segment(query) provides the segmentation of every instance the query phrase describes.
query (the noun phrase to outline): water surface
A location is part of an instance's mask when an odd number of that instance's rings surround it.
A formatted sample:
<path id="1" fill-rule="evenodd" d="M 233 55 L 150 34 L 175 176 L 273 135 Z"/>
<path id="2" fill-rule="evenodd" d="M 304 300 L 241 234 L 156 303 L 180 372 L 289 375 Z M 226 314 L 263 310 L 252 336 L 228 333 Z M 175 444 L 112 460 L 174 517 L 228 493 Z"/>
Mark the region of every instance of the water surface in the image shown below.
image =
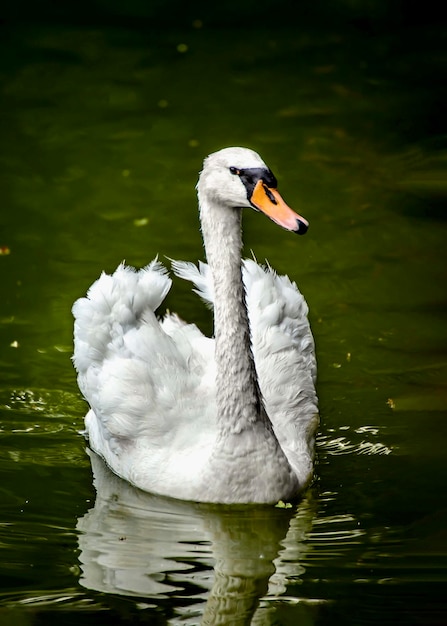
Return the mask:
<path id="1" fill-rule="evenodd" d="M 282 19 L 274 28 L 259 20 L 250 28 L 191 18 L 172 27 L 149 19 L 111 18 L 85 20 L 62 19 L 7 23 L 3 26 L 1 130 L 2 140 L 0 254 L 0 492 L 0 620 L 2 624 L 125 624 L 129 623 L 328 624 L 444 624 L 447 618 L 443 594 L 446 580 L 445 450 L 447 391 L 445 152 L 441 144 L 442 60 L 438 27 L 412 21 L 347 19 L 326 23 Z M 226 145 L 246 145 L 260 152 L 277 176 L 283 197 L 312 223 L 307 237 L 297 239 L 253 212 L 244 216 L 245 249 L 295 279 L 309 302 L 318 352 L 321 419 L 315 484 L 293 509 L 208 507 L 165 500 L 137 492 L 109 474 L 98 459 L 90 459 L 82 435 L 84 407 L 71 365 L 72 333 L 71 305 L 104 269 L 111 272 L 121 260 L 141 267 L 157 254 L 189 260 L 203 259 L 194 188 L 203 156 Z M 210 332 L 211 315 L 182 282 L 177 279 L 165 305 Z"/>

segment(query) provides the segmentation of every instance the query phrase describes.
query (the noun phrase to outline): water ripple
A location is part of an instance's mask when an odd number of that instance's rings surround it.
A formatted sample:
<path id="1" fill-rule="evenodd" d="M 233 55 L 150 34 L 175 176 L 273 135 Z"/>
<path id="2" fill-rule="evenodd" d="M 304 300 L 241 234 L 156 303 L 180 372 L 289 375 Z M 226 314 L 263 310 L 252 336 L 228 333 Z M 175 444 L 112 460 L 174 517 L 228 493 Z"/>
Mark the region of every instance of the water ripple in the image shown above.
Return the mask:
<path id="1" fill-rule="evenodd" d="M 391 455 L 397 446 L 390 446 L 376 439 L 381 435 L 382 427 L 366 425 L 353 430 L 349 437 L 345 434 L 338 434 L 342 431 L 350 431 L 350 426 L 343 426 L 336 428 L 331 428 L 326 430 L 326 434 L 321 434 L 318 438 L 319 449 L 330 455 L 346 455 L 350 454 L 365 455 Z"/>

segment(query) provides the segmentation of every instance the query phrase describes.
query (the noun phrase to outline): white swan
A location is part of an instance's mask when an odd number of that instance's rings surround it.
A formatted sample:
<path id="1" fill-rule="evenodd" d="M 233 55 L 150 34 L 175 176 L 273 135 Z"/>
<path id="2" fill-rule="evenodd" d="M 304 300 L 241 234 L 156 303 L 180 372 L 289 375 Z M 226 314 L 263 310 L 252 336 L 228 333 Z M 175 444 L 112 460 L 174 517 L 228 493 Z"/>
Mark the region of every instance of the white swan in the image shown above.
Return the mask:
<path id="1" fill-rule="evenodd" d="M 270 267 L 263 268 L 250 260 L 242 261 L 241 208 L 256 208 L 287 230 L 299 233 L 307 231 L 307 222 L 286 205 L 276 189 L 276 179 L 257 153 L 245 148 L 227 148 L 206 157 L 197 187 L 203 237 L 208 265 L 173 262 L 174 273 L 194 283 L 197 293 L 214 307 L 214 339 L 207 338 L 195 327 L 168 313 L 161 321 L 154 315 L 172 285 L 165 269 L 156 259 L 140 272 L 121 264 L 112 276 L 103 273 L 84 297 L 75 303 L 74 359 L 79 387 L 91 407 L 86 417 L 86 429 L 92 449 L 101 455 L 115 473 L 143 490 L 180 499 L 222 503 L 273 503 L 294 498 L 311 479 L 318 414 L 315 387 L 316 366 L 313 339 L 307 318 L 307 306 L 296 286 L 285 276 L 277 276 Z"/>

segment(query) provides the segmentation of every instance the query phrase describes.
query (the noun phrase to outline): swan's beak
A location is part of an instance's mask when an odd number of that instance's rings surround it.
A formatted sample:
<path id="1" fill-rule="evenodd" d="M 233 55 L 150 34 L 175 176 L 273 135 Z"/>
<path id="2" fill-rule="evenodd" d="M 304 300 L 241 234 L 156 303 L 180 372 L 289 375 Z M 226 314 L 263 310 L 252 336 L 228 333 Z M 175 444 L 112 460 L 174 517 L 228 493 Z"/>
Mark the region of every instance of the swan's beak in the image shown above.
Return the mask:
<path id="1" fill-rule="evenodd" d="M 306 219 L 296 213 L 286 204 L 277 190 L 270 187 L 261 179 L 256 184 L 250 199 L 250 202 L 256 209 L 261 211 L 276 223 L 285 229 L 300 234 L 306 234 L 309 225 Z"/>

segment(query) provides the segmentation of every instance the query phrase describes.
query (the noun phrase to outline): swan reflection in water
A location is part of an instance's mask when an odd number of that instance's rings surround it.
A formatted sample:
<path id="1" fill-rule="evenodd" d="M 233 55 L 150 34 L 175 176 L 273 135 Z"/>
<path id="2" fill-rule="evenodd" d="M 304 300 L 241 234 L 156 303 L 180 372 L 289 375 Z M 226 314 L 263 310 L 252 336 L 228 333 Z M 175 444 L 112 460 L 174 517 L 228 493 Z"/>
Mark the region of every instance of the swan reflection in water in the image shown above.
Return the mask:
<path id="1" fill-rule="evenodd" d="M 86 588 L 107 593 L 138 597 L 142 601 L 170 598 L 181 624 L 270 624 L 275 610 L 275 603 L 289 601 L 284 595 L 289 580 L 297 580 L 304 571 L 300 563 L 306 548 L 304 543 L 315 513 L 310 495 L 297 506 L 287 509 L 264 506 L 229 506 L 196 504 L 153 496 L 136 489 L 113 474 L 96 454 L 89 451 L 97 494 L 95 504 L 78 522 L 81 571 L 80 583 Z M 308 625 L 310 616 L 306 611 Z"/>

